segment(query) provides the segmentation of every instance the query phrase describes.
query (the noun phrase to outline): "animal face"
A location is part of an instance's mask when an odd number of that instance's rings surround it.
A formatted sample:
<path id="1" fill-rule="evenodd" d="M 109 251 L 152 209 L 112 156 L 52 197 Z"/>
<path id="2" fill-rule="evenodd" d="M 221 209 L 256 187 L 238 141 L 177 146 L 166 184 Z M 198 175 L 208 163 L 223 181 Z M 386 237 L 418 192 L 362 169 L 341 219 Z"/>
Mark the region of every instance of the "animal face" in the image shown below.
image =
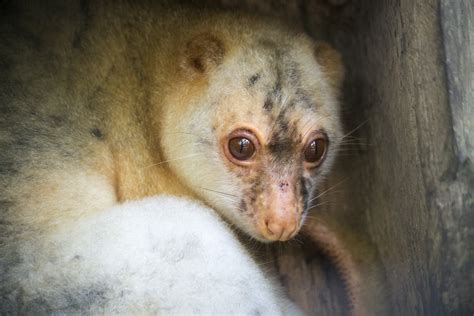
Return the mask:
<path id="1" fill-rule="evenodd" d="M 222 62 L 206 74 L 205 91 L 190 102 L 193 110 L 181 118 L 178 129 L 184 129 L 188 135 L 183 141 L 194 145 L 174 146 L 175 151 L 172 157 L 186 156 L 185 148 L 194 148 L 186 155 L 197 154 L 192 161 L 176 161 L 174 169 L 191 184 L 196 193 L 211 205 L 233 224 L 260 241 L 288 240 L 298 233 L 314 196 L 315 189 L 329 169 L 341 136 L 338 105 L 335 99 L 336 90 L 328 76 L 329 69 L 318 63 L 313 44 L 306 38 L 300 37 L 286 43 L 278 43 L 267 40 L 254 42 L 224 56 Z"/>

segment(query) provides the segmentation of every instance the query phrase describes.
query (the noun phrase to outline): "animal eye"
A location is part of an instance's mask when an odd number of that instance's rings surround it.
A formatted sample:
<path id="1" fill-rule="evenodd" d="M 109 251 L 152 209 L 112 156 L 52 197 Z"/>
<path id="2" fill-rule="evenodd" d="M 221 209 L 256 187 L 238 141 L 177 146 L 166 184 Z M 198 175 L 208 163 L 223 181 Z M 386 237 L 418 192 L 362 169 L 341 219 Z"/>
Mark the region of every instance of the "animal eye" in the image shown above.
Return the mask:
<path id="1" fill-rule="evenodd" d="M 236 137 L 229 140 L 228 148 L 229 146 L 229 151 L 235 159 L 242 161 L 252 158 L 255 152 L 255 147 L 253 143 L 248 139 L 244 137 Z"/>
<path id="2" fill-rule="evenodd" d="M 325 155 L 327 146 L 327 141 L 324 137 L 320 136 L 310 141 L 305 150 L 304 153 L 305 160 L 310 163 L 318 165 L 323 159 Z"/>

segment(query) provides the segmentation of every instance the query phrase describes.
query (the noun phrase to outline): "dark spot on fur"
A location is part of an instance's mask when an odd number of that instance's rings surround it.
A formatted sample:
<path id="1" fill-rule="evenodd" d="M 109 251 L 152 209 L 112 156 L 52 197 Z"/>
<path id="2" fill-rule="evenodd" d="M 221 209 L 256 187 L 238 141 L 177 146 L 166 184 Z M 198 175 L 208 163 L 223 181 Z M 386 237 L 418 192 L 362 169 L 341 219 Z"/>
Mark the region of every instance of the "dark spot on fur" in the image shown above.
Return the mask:
<path id="1" fill-rule="evenodd" d="M 239 206 L 239 211 L 244 213 L 247 212 L 247 205 L 244 199 L 241 199 Z"/>
<path id="2" fill-rule="evenodd" d="M 250 200 L 251 204 L 254 204 L 256 202 L 258 194 L 259 195 L 262 191 L 263 193 L 263 185 L 261 177 L 256 177 L 253 182 L 250 191 L 249 190 Z"/>
<path id="3" fill-rule="evenodd" d="M 256 185 L 254 185 L 253 184 L 252 189 L 250 196 L 250 200 L 251 204 L 254 204 L 256 202 L 257 194 L 255 194 L 254 187 L 255 189 Z"/>
<path id="4" fill-rule="evenodd" d="M 247 86 L 250 87 L 254 86 L 257 83 L 261 76 L 260 73 L 257 73 L 253 75 L 248 79 L 248 83 Z"/>
<path id="5" fill-rule="evenodd" d="M 300 177 L 299 181 L 300 187 L 300 193 L 302 197 L 304 208 L 303 207 L 303 212 L 306 212 L 308 207 L 308 200 L 309 194 L 308 189 L 306 185 L 306 182 L 304 177 Z"/>
<path id="6" fill-rule="evenodd" d="M 296 132 L 289 129 L 289 124 L 285 116 L 285 111 L 283 110 L 278 116 L 275 121 L 275 127 L 274 127 L 270 141 L 268 145 L 269 152 L 274 156 L 275 161 L 281 164 L 287 164 L 292 160 L 295 149 L 294 150 L 295 142 L 293 137 Z"/>
<path id="7" fill-rule="evenodd" d="M 263 105 L 264 110 L 269 111 L 271 111 L 273 107 L 273 103 L 271 99 L 268 97 L 267 97 L 264 103 L 264 107 Z"/>
<path id="8" fill-rule="evenodd" d="M 279 132 L 281 133 L 288 134 L 289 132 L 289 124 L 287 120 L 283 118 L 279 117 L 277 120 L 277 121 L 279 128 Z"/>
<path id="9" fill-rule="evenodd" d="M 9 102 L 4 102 L 0 103 L 0 114 L 4 115 L 13 114 L 16 112 L 16 109 L 12 106 L 7 103 Z M 4 63 L 0 64 L 1 69 L 6 69 L 4 68 L 3 68 L 3 64 Z"/>
<path id="10" fill-rule="evenodd" d="M 24 148 L 39 149 L 39 147 L 34 143 L 32 138 L 23 136 L 24 135 L 20 135 L 16 137 L 14 141 L 14 144 L 17 149 L 19 148 L 24 149 Z"/>
<path id="11" fill-rule="evenodd" d="M 107 301 L 107 297 L 106 293 L 110 290 L 105 284 L 96 284 L 88 287 L 82 288 L 76 288 L 70 291 L 66 291 L 64 294 L 64 301 L 67 306 L 66 310 L 63 310 L 66 314 L 71 313 L 83 312 L 92 306 L 97 307 L 104 305 Z"/>
<path id="12" fill-rule="evenodd" d="M 289 186 L 288 182 L 284 181 L 283 181 L 278 184 L 278 185 L 281 191 L 282 189 L 282 191 L 287 190 L 285 189 Z"/>
<path id="13" fill-rule="evenodd" d="M 271 152 L 275 159 L 276 160 L 282 163 L 284 163 L 288 162 L 291 158 L 291 156 L 292 142 L 285 140 L 281 140 L 277 139 L 273 142 L 269 143 L 268 147 L 270 152 Z"/>
<path id="14" fill-rule="evenodd" d="M 289 284 L 288 277 L 282 274 L 279 279 L 280 279 L 280 282 L 284 288 L 288 288 Z"/>
<path id="15" fill-rule="evenodd" d="M 294 87 L 298 88 L 300 85 L 300 75 L 298 71 L 295 63 L 291 63 L 287 69 L 287 71 L 286 71 L 289 84 Z"/>
<path id="16" fill-rule="evenodd" d="M 53 313 L 53 311 L 49 303 L 46 299 L 39 297 L 41 298 L 35 298 L 32 300 L 25 300 L 23 297 L 19 297 L 20 301 L 19 306 L 20 309 L 16 311 L 18 313 L 22 315 L 49 315 Z"/>
<path id="17" fill-rule="evenodd" d="M 310 109 L 315 109 L 316 107 L 314 103 L 313 103 L 308 95 L 303 89 L 299 88 L 298 88 L 295 93 L 296 97 L 298 103 L 302 104 L 305 108 Z"/>
<path id="18" fill-rule="evenodd" d="M 218 38 L 213 35 L 209 34 L 200 34 L 192 39 L 187 45 L 185 52 L 187 63 L 193 68 L 199 72 L 203 73 L 220 64 L 224 57 L 225 53 L 225 49 L 223 43 Z"/>
<path id="19" fill-rule="evenodd" d="M 276 43 L 273 41 L 266 38 L 261 38 L 260 40 L 259 38 L 258 45 L 261 46 L 262 46 L 266 48 L 271 50 L 275 50 L 278 47 Z"/>
<path id="20" fill-rule="evenodd" d="M 282 72 L 280 68 L 278 66 L 276 74 L 276 78 L 275 83 L 273 88 L 272 93 L 274 97 L 276 102 L 280 102 L 281 101 L 282 87 L 282 81 L 281 83 L 282 77 Z"/>
<path id="21" fill-rule="evenodd" d="M 98 300 L 103 300 L 107 297 L 105 296 L 106 290 L 102 288 L 92 288 L 85 292 L 85 297 L 93 301 Z"/>
<path id="22" fill-rule="evenodd" d="M 75 260 L 80 260 L 83 258 L 79 255 L 76 255 L 72 258 Z"/>
<path id="23" fill-rule="evenodd" d="M 12 161 L 8 159 L 8 160 L 2 157 L 1 156 L 0 165 L 0 175 L 5 175 L 3 176 L 9 175 L 13 175 L 17 173 L 18 173 L 15 162 Z"/>
<path id="24" fill-rule="evenodd" d="M 0 210 L 4 211 L 5 209 L 5 211 L 10 208 L 13 204 L 13 202 L 8 200 L 0 200 Z"/>
<path id="25" fill-rule="evenodd" d="M 261 311 L 257 309 L 254 309 L 251 314 L 254 316 L 258 316 L 262 315 Z"/>
<path id="26" fill-rule="evenodd" d="M 129 58 L 129 64 L 133 70 L 133 72 L 139 83 L 141 87 L 149 87 L 146 83 L 147 79 L 147 77 L 143 68 L 143 63 L 142 65 L 141 57 L 136 53 L 139 49 L 135 47 L 130 43 L 129 46 L 130 46 L 130 50 L 133 52 Z M 149 95 L 148 88 L 145 94 L 145 98 L 146 100 Z"/>
<path id="27" fill-rule="evenodd" d="M 191 64 L 194 68 L 200 72 L 204 72 L 205 70 L 205 68 L 203 64 L 201 59 L 199 58 L 195 58 L 191 60 Z"/>
<path id="28" fill-rule="evenodd" d="M 60 127 L 64 125 L 65 123 L 65 118 L 57 115 L 50 115 L 49 117 L 53 127 Z"/>
<path id="29" fill-rule="evenodd" d="M 8 218 L 10 211 L 13 207 L 14 203 L 8 200 L 0 200 L 0 240 L 13 239 L 17 237 L 17 234 L 20 234 L 23 228 L 16 225 Z M 0 249 L 6 252 L 1 254 L 4 256 L 0 260 L 0 285 L 8 275 L 7 272 L 17 264 L 21 262 L 21 257 L 17 254 L 15 248 L 2 247 L 2 245 L 0 242 Z"/>
<path id="30" fill-rule="evenodd" d="M 91 130 L 91 134 L 95 137 L 100 140 L 102 140 L 104 136 L 102 132 L 99 128 L 94 128 L 92 129 Z"/>

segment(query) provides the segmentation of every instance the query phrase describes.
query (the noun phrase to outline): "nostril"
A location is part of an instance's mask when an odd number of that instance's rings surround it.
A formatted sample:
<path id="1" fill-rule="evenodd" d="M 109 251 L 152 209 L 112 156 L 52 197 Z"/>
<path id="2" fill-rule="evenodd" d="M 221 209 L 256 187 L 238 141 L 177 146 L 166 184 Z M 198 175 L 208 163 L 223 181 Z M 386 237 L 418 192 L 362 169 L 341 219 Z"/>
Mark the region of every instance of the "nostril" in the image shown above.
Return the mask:
<path id="1" fill-rule="evenodd" d="M 293 228 L 289 234 L 288 233 L 288 238 L 292 238 L 293 237 L 297 234 L 298 228 L 299 228 L 297 224 L 295 223 L 293 226 Z"/>
<path id="2" fill-rule="evenodd" d="M 280 239 L 284 231 L 283 227 L 278 223 L 274 222 L 267 222 L 267 229 L 270 233 L 272 235 L 278 239 Z"/>
<path id="3" fill-rule="evenodd" d="M 296 217 L 292 218 L 286 218 L 272 217 L 270 216 L 261 221 L 259 226 L 261 234 L 268 240 L 277 240 L 284 241 L 289 239 L 293 237 L 297 232 L 299 228 Z"/>
<path id="4" fill-rule="evenodd" d="M 269 227 L 269 220 L 265 220 L 265 226 L 268 231 L 269 231 L 272 235 L 273 233 Z"/>
<path id="5" fill-rule="evenodd" d="M 269 220 L 271 221 L 265 221 L 267 234 L 273 239 L 282 241 L 287 240 L 291 238 L 295 235 L 298 230 L 298 224 L 297 226 L 296 222 L 284 222 L 274 221 Z"/>

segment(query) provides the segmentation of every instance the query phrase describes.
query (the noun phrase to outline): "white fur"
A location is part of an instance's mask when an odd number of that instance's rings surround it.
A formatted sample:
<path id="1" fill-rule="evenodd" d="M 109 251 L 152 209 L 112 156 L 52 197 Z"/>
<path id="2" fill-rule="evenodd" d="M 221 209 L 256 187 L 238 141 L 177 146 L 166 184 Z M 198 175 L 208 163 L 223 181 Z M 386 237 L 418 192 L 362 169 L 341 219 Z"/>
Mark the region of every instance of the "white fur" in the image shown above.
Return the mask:
<path id="1" fill-rule="evenodd" d="M 198 314 L 213 315 L 241 314 L 246 315 L 279 315 L 300 313 L 269 279 L 263 273 L 223 221 L 209 208 L 182 198 L 161 196 L 123 204 L 80 220 L 76 225 L 61 227 L 46 239 L 22 248 L 23 263 L 21 268 L 28 273 L 20 282 L 32 309 L 38 311 L 38 305 L 47 313 L 138 314 L 161 314 L 184 315 Z"/>

